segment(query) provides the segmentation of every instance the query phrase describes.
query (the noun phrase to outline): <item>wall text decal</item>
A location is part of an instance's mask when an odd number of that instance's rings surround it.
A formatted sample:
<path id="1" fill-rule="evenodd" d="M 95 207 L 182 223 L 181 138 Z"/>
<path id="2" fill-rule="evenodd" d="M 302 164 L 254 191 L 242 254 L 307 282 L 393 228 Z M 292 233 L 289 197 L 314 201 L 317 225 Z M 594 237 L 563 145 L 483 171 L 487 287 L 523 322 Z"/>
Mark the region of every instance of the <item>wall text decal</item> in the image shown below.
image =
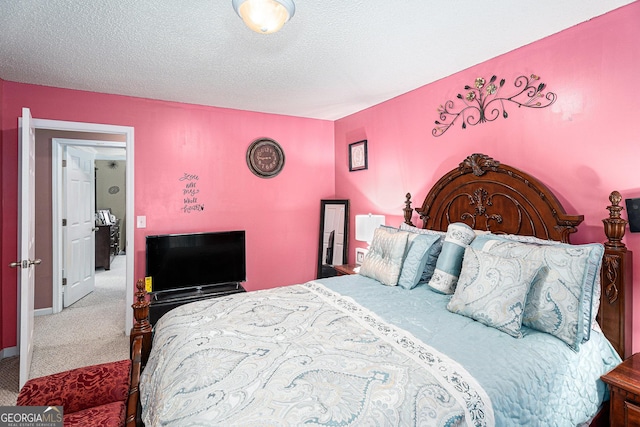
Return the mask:
<path id="1" fill-rule="evenodd" d="M 178 180 L 185 183 L 182 193 L 184 204 L 182 209 L 184 213 L 190 213 L 194 211 L 204 211 L 204 203 L 198 203 L 198 199 L 197 195 L 200 191 L 197 187 L 197 183 L 199 178 L 198 175 L 192 174 L 184 173 L 182 177 Z"/>
<path id="2" fill-rule="evenodd" d="M 481 77 L 476 78 L 473 86 L 466 85 L 464 89 L 468 92 L 464 95 L 460 94 L 456 96 L 465 105 L 458 111 L 454 110 L 455 104 L 452 99 L 438 107 L 439 119 L 435 121 L 436 127 L 431 131 L 434 138 L 442 135 L 461 117 L 462 129 L 466 129 L 467 125 L 474 126 L 480 123 L 495 121 L 500 115 L 506 119 L 508 115 L 505 104 L 511 103 L 519 107 L 536 108 L 546 108 L 555 102 L 557 95 L 552 92 L 542 93 L 546 87 L 546 83 L 535 84 L 540 78 L 533 74 L 529 77 L 521 75 L 515 79 L 514 86 L 520 90 L 509 97 L 498 96 L 505 83 L 505 78 L 496 83 L 497 76 L 492 76 L 488 83 Z"/>

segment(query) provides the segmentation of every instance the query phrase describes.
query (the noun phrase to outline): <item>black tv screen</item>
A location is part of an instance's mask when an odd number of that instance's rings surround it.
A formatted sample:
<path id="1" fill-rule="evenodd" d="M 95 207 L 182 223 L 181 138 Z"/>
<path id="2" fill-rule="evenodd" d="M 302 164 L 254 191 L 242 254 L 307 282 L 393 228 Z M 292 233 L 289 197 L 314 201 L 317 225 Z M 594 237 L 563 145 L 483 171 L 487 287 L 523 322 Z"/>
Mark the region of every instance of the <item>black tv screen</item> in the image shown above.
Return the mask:
<path id="1" fill-rule="evenodd" d="M 146 276 L 152 277 L 152 292 L 157 292 L 228 283 L 242 282 L 246 280 L 245 249 L 245 231 L 227 231 L 185 234 L 157 235 L 146 237 Z"/>

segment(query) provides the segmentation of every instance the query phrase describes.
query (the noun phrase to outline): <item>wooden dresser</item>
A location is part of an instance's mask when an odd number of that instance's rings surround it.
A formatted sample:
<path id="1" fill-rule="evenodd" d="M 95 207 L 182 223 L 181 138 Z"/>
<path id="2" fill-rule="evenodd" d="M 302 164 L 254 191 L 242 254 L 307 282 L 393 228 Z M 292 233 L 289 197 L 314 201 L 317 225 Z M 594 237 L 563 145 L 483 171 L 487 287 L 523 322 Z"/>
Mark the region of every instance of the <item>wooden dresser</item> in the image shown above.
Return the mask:
<path id="1" fill-rule="evenodd" d="M 97 225 L 95 235 L 95 268 L 103 267 L 105 270 L 109 270 L 111 261 L 114 256 L 118 254 L 119 250 L 119 220 L 116 224 L 110 225 Z"/>

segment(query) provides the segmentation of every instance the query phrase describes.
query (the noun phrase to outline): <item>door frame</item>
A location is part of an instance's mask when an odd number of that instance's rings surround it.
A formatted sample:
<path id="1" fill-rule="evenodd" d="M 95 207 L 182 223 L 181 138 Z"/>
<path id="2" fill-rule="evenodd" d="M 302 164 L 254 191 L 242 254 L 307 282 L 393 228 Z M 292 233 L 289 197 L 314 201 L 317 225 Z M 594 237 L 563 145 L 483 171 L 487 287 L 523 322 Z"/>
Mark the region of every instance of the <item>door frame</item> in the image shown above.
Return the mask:
<path id="1" fill-rule="evenodd" d="M 90 147 L 99 147 L 124 148 L 126 153 L 126 142 L 75 139 L 61 138 L 52 138 L 52 231 L 53 257 L 52 261 L 53 271 L 53 276 L 52 313 L 58 313 L 62 311 L 64 303 L 62 281 L 63 277 L 64 263 L 63 254 L 65 249 L 63 246 L 63 238 L 64 232 L 62 224 L 64 203 L 63 198 L 64 190 L 62 160 L 64 157 L 64 150 L 67 146 Z M 126 154 L 123 156 L 117 156 L 117 160 L 126 160 Z M 110 156 L 112 157 L 116 160 L 116 156 Z M 100 158 L 96 155 L 96 159 Z"/>
<path id="2" fill-rule="evenodd" d="M 126 223 L 126 236 L 125 249 L 127 256 L 126 267 L 125 322 L 123 326 L 126 335 L 130 334 L 130 329 L 133 324 L 133 312 L 129 307 L 133 304 L 134 288 L 134 256 L 135 252 L 134 209 L 134 128 L 129 126 L 125 126 L 55 120 L 33 118 L 33 125 L 36 130 L 41 129 L 89 133 L 114 134 L 125 135 L 126 163 L 125 179 L 126 183 L 126 215 L 128 219 Z M 58 256 L 54 247 L 54 258 Z M 54 234 L 54 245 L 57 240 Z M 56 233 L 55 225 L 52 230 Z"/>

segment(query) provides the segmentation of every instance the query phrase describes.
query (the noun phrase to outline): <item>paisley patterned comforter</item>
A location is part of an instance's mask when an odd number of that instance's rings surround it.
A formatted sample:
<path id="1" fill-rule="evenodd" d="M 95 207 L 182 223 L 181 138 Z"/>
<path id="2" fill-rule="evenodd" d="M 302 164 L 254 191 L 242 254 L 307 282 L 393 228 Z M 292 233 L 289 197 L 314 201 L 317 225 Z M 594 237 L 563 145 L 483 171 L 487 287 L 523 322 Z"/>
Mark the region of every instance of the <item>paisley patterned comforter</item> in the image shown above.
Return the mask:
<path id="1" fill-rule="evenodd" d="M 489 426 L 494 424 L 494 416 L 489 397 L 461 365 L 421 342 L 405 331 L 385 322 L 365 308 L 316 282 L 229 296 L 181 306 L 162 318 L 157 325 L 152 354 L 141 378 L 141 399 L 146 426 L 184 426 L 195 425 L 218 426 L 295 426 L 303 424 L 325 426 L 454 425 Z"/>

